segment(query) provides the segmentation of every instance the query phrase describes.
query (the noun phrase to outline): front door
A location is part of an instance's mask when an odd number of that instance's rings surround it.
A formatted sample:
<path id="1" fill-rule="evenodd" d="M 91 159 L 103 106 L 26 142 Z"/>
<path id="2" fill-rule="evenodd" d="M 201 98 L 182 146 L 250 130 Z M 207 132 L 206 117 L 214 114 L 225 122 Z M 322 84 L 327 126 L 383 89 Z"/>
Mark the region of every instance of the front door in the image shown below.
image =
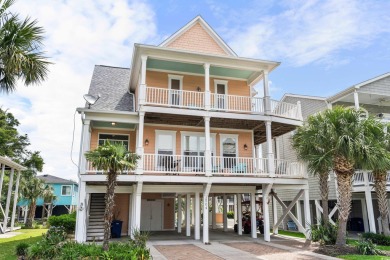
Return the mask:
<path id="1" fill-rule="evenodd" d="M 171 86 L 170 93 L 171 91 L 170 100 L 171 98 L 170 103 L 172 105 L 179 106 L 180 104 L 180 98 L 181 94 L 180 89 L 180 85 L 181 83 L 179 79 L 171 79 Z"/>
<path id="2" fill-rule="evenodd" d="M 161 231 L 162 229 L 162 219 L 163 209 L 162 205 L 163 205 L 162 200 L 154 200 L 144 199 L 141 203 L 141 231 Z"/>
<path id="3" fill-rule="evenodd" d="M 216 101 L 218 110 L 219 109 L 226 109 L 226 88 L 225 84 L 217 84 L 217 99 Z"/>

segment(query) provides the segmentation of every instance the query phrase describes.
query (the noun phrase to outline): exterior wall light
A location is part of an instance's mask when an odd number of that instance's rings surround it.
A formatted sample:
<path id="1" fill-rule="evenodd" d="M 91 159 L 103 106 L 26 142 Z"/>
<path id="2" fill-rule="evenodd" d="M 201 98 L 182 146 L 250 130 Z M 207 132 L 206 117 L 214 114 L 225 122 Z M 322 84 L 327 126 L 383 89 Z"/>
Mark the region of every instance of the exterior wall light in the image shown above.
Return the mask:
<path id="1" fill-rule="evenodd" d="M 112 122 L 111 125 L 114 126 L 117 124 L 114 122 Z"/>
<path id="2" fill-rule="evenodd" d="M 248 150 L 248 148 L 247 144 L 244 144 L 244 150 Z"/>
<path id="3" fill-rule="evenodd" d="M 147 139 L 145 139 L 144 143 L 147 147 L 149 144 L 149 140 Z"/>

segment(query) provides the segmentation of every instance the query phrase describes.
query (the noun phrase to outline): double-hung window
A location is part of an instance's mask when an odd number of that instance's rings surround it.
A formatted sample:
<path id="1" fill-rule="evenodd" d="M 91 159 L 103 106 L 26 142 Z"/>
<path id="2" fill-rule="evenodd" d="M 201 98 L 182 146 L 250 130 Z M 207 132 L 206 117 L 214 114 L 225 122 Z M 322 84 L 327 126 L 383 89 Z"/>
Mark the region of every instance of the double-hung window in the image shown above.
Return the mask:
<path id="1" fill-rule="evenodd" d="M 156 130 L 156 143 L 157 163 L 157 167 L 160 168 L 167 170 L 172 170 L 176 168 L 178 163 L 174 155 L 175 154 L 175 150 L 174 150 L 176 142 L 176 131 L 170 131 Z"/>
<path id="2" fill-rule="evenodd" d="M 234 135 L 221 135 L 221 151 L 223 159 L 223 164 L 224 168 L 231 168 L 235 166 L 236 164 L 236 159 L 238 155 L 238 136 Z"/>
<path id="3" fill-rule="evenodd" d="M 71 195 L 72 190 L 72 186 L 70 185 L 63 185 L 61 188 L 61 195 L 64 196 L 71 196 L 72 194 Z"/>

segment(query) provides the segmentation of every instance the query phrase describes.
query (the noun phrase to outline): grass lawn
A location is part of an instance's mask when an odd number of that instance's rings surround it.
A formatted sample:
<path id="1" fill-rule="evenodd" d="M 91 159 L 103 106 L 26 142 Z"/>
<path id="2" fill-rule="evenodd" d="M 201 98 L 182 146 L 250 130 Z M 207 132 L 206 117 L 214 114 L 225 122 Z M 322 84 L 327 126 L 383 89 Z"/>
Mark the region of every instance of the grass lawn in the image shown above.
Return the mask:
<path id="1" fill-rule="evenodd" d="M 306 238 L 304 234 L 303 233 L 291 231 L 279 230 L 278 233 L 279 234 L 281 235 L 294 237 L 299 238 Z"/>
<path id="2" fill-rule="evenodd" d="M 342 256 L 338 256 L 338 258 L 350 260 L 382 260 L 386 260 L 390 259 L 390 257 L 386 256 L 382 256 L 358 255 L 340 255 Z"/>
<path id="3" fill-rule="evenodd" d="M 21 229 L 14 232 L 16 232 L 22 233 L 20 234 L 10 238 L 0 238 L 0 259 L 12 260 L 16 259 L 15 250 L 17 244 L 21 242 L 25 242 L 31 244 L 37 242 L 41 239 L 41 235 L 47 231 L 47 229 Z"/>

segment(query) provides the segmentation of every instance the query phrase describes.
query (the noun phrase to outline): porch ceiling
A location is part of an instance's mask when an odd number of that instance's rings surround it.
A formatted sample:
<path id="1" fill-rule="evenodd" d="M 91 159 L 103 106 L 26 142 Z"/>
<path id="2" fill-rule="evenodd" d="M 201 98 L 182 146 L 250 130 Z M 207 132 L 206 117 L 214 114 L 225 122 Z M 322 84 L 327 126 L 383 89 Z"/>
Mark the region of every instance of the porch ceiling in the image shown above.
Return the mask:
<path id="1" fill-rule="evenodd" d="M 364 105 L 389 106 L 390 106 L 390 96 L 388 95 L 377 93 L 370 93 L 359 90 L 358 93 L 359 102 L 364 108 Z M 341 102 L 354 103 L 354 95 L 355 94 L 351 93 L 347 95 L 346 95 L 338 100 L 336 101 Z"/>
<path id="2" fill-rule="evenodd" d="M 264 121 L 256 120 L 235 119 L 223 118 L 212 117 L 210 120 L 210 127 L 215 128 L 237 129 L 248 130 L 254 130 L 254 141 L 255 145 L 263 143 L 266 141 L 266 130 Z M 203 117 L 199 116 L 193 116 L 172 114 L 154 113 L 145 113 L 145 123 L 167 125 L 185 126 L 198 127 L 204 127 L 204 122 Z M 275 137 L 282 135 L 286 133 L 294 130 L 296 126 L 280 123 L 274 122 L 272 124 L 272 136 Z"/>
<path id="3" fill-rule="evenodd" d="M 161 60 L 150 58 L 147 61 L 147 69 L 152 69 L 168 71 L 177 72 L 183 72 L 204 75 L 204 69 L 202 65 L 198 64 L 185 63 L 172 61 Z M 253 71 L 219 67 L 214 66 L 210 65 L 210 75 L 212 76 L 229 77 L 248 80 L 253 73 Z"/>
<path id="4" fill-rule="evenodd" d="M 128 130 L 131 129 L 135 129 L 135 126 L 137 125 L 128 123 L 115 122 L 115 120 L 112 121 L 114 122 L 95 121 L 92 121 L 92 127 L 95 128 L 105 128 L 120 129 L 124 129 Z M 114 123 L 115 123 L 115 125 L 111 124 Z"/>

